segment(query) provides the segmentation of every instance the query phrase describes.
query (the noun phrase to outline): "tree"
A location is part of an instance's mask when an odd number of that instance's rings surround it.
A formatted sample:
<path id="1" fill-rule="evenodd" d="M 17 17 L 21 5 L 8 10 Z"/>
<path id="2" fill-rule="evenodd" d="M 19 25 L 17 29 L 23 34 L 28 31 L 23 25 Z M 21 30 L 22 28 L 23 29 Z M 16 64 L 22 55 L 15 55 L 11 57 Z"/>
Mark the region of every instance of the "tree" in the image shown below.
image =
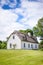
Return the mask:
<path id="1" fill-rule="evenodd" d="M 37 36 L 43 36 L 43 18 L 42 18 L 38 20 L 38 25 L 37 23 L 36 27 L 33 27 L 33 31 L 36 37 Z"/>
<path id="2" fill-rule="evenodd" d="M 33 31 L 31 29 L 27 29 L 26 31 L 27 33 L 30 32 L 33 37 Z"/>
<path id="3" fill-rule="evenodd" d="M 37 36 L 40 34 L 38 33 L 39 31 L 37 27 L 34 27 L 33 29 L 33 33 L 36 37 Z"/>
<path id="4" fill-rule="evenodd" d="M 43 51 L 43 41 L 41 41 L 40 43 L 40 47 Z"/>
<path id="5" fill-rule="evenodd" d="M 27 34 L 28 32 L 32 33 L 30 34 L 33 35 L 33 31 L 31 29 L 28 29 L 24 30 L 18 30 L 22 33 Z"/>
<path id="6" fill-rule="evenodd" d="M 2 40 L 1 42 L 0 40 L 0 50 L 1 48 Z"/>
<path id="7" fill-rule="evenodd" d="M 1 45 L 2 50 L 3 49 L 6 49 L 7 45 L 6 41 L 3 41 Z"/>
<path id="8" fill-rule="evenodd" d="M 6 41 L 0 41 L 0 49 L 6 49 L 7 45 Z"/>
<path id="9" fill-rule="evenodd" d="M 37 27 L 39 30 L 39 35 L 42 36 L 43 36 L 43 18 L 42 18 L 40 19 L 39 20 L 37 26 Z"/>

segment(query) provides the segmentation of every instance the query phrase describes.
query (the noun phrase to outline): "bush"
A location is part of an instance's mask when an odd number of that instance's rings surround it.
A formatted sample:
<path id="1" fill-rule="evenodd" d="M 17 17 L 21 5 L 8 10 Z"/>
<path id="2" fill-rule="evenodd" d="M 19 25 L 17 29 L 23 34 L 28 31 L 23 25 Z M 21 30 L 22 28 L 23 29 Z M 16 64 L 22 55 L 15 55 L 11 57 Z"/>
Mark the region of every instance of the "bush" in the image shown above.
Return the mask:
<path id="1" fill-rule="evenodd" d="M 41 51 L 43 51 L 43 48 L 41 48 Z"/>
<path id="2" fill-rule="evenodd" d="M 0 50 L 1 48 L 2 40 L 1 42 L 0 40 Z"/>
<path id="3" fill-rule="evenodd" d="M 0 49 L 6 49 L 7 45 L 6 41 L 0 41 Z"/>
<path id="4" fill-rule="evenodd" d="M 40 43 L 40 49 L 43 50 L 43 39 Z"/>

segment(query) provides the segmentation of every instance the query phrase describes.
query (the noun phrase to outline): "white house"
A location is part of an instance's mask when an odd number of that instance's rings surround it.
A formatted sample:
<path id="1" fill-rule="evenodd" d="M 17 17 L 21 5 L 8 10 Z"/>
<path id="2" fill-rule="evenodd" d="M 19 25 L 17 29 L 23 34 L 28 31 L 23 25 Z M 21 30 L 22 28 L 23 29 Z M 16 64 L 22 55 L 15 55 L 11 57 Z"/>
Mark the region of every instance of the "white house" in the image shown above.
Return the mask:
<path id="1" fill-rule="evenodd" d="M 37 39 L 29 34 L 24 34 L 20 32 L 16 31 L 12 33 L 7 40 L 7 49 L 38 49 L 39 47 L 39 43 L 38 45 Z"/>

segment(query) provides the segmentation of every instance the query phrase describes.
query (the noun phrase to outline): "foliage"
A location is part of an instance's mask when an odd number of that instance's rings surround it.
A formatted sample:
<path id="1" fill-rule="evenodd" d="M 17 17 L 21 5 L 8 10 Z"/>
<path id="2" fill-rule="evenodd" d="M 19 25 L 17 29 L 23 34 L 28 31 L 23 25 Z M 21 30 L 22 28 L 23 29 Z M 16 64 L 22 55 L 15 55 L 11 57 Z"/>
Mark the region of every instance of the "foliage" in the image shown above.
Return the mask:
<path id="1" fill-rule="evenodd" d="M 27 34 L 28 32 L 32 33 L 30 34 L 33 35 L 33 31 L 31 29 L 27 29 L 25 30 L 18 30 L 21 32 L 25 34 Z"/>
<path id="2" fill-rule="evenodd" d="M 37 36 L 43 36 L 43 18 L 41 18 L 40 20 L 39 18 L 38 25 L 37 23 L 36 27 L 33 27 L 33 31 L 36 37 Z"/>
<path id="3" fill-rule="evenodd" d="M 41 28 L 43 27 L 43 18 L 42 18 L 40 19 L 39 20 L 37 25 L 40 29 Z"/>
<path id="4" fill-rule="evenodd" d="M 0 44 L 0 50 L 1 48 L 1 42 Z"/>
<path id="5" fill-rule="evenodd" d="M 43 41 L 41 41 L 40 44 L 43 45 Z"/>
<path id="6" fill-rule="evenodd" d="M 6 41 L 0 41 L 0 49 L 6 49 L 7 44 Z"/>
<path id="7" fill-rule="evenodd" d="M 1 44 L 3 42 L 1 41 L 0 41 Z"/>
<path id="8" fill-rule="evenodd" d="M 40 43 L 40 49 L 42 49 L 43 51 L 43 39 Z"/>
<path id="9" fill-rule="evenodd" d="M 33 32 L 37 37 L 39 35 L 38 31 L 39 31 L 37 27 L 35 27 L 33 28 Z"/>
<path id="10" fill-rule="evenodd" d="M 2 40 L 1 42 L 0 40 L 0 50 L 1 48 Z"/>

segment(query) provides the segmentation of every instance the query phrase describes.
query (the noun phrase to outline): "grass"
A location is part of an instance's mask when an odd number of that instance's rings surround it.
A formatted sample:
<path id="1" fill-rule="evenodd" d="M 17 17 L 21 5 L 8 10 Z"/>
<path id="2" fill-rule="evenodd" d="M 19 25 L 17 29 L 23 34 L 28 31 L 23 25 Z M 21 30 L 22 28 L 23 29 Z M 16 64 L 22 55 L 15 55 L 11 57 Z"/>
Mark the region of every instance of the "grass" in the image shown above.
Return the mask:
<path id="1" fill-rule="evenodd" d="M 43 51 L 37 50 L 0 50 L 0 65 L 43 65 Z"/>

